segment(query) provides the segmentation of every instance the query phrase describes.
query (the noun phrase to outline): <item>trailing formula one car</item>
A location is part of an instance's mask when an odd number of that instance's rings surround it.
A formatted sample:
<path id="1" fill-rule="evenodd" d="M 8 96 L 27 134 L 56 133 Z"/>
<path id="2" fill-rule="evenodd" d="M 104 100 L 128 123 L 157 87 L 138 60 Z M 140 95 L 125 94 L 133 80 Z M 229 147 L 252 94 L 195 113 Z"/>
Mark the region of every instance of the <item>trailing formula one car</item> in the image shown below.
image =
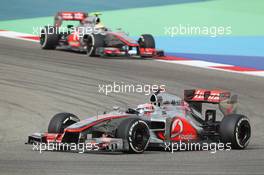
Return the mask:
<path id="1" fill-rule="evenodd" d="M 237 96 L 231 96 L 230 92 L 219 90 L 209 90 L 199 89 L 197 90 L 185 90 L 183 99 L 173 95 L 158 91 L 150 97 L 150 102 L 145 104 L 138 105 L 138 108 L 129 108 L 123 111 L 117 108 L 113 111 L 102 115 L 87 118 L 87 119 L 80 121 L 78 117 L 69 113 L 60 113 L 55 115 L 50 121 L 48 128 L 48 132 L 44 133 L 36 133 L 28 137 L 27 143 L 31 144 L 42 143 L 96 143 L 96 150 L 109 151 L 120 151 L 130 153 L 142 153 L 149 148 L 164 148 L 166 143 L 176 143 L 180 142 L 191 143 L 220 143 L 230 144 L 230 147 L 234 149 L 243 149 L 247 147 L 251 136 L 251 128 L 249 120 L 246 116 L 240 114 L 236 114 L 236 110 Z M 208 109 L 204 108 L 205 104 L 210 105 L 215 105 L 219 107 L 215 109 Z M 216 120 L 218 111 L 221 111 L 222 119 L 221 121 Z M 205 109 L 204 116 L 201 113 Z"/>
<path id="2" fill-rule="evenodd" d="M 104 26 L 101 22 L 98 12 L 93 15 L 88 15 L 87 13 L 79 12 L 58 12 L 55 18 L 54 26 L 45 26 L 41 31 L 40 38 L 40 42 L 42 49 L 54 49 L 58 47 L 61 47 L 73 50 L 77 50 L 82 52 L 86 52 L 90 56 L 138 56 L 143 57 L 164 56 L 164 51 L 155 49 L 155 41 L 153 36 L 149 34 L 145 34 L 141 35 L 137 41 L 131 38 L 124 32 L 120 30 L 118 31 L 112 31 Z M 75 21 L 79 22 L 78 26 L 68 25 L 67 24 L 67 28 L 62 27 L 63 21 Z"/>

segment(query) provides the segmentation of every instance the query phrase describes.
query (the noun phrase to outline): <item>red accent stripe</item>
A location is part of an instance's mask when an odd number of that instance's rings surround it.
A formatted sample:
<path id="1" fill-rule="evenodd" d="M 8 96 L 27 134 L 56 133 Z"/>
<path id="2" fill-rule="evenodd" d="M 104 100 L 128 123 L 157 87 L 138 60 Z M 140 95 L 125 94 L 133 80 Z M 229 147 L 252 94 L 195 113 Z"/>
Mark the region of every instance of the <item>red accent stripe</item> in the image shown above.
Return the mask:
<path id="1" fill-rule="evenodd" d="M 161 57 L 154 57 L 154 59 L 164 60 L 175 61 L 186 61 L 191 59 L 186 58 L 171 56 L 163 56 Z"/>
<path id="2" fill-rule="evenodd" d="M 246 71 L 260 71 L 254 68 L 249 68 L 237 66 L 211 66 L 209 67 L 222 69 L 226 70 L 229 70 L 241 72 Z"/>
<path id="3" fill-rule="evenodd" d="M 19 36 L 19 38 L 23 38 L 28 39 L 39 41 L 40 40 L 39 36 Z"/>

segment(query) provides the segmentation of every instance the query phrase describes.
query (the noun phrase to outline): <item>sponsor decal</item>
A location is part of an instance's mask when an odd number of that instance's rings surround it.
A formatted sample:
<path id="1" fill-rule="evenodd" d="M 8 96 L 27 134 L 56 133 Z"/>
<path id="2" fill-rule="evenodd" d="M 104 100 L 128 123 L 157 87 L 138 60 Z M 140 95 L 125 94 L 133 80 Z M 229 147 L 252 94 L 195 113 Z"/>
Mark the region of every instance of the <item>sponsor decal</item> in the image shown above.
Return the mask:
<path id="1" fill-rule="evenodd" d="M 174 138 L 179 135 L 183 132 L 183 122 L 179 119 L 175 119 L 172 124 L 171 127 L 171 138 Z"/>

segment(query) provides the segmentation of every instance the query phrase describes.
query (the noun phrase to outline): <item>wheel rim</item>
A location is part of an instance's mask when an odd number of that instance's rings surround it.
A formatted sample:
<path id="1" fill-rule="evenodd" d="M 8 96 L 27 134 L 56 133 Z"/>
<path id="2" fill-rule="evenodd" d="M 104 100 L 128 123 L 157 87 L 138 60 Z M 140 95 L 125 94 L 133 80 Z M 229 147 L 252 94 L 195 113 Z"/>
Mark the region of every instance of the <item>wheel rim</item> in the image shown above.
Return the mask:
<path id="1" fill-rule="evenodd" d="M 238 126 L 237 135 L 237 139 L 239 143 L 239 145 L 243 146 L 247 146 L 246 145 L 248 142 L 251 134 L 251 130 L 249 122 L 247 120 L 243 120 L 245 121 L 242 121 L 240 125 Z"/>

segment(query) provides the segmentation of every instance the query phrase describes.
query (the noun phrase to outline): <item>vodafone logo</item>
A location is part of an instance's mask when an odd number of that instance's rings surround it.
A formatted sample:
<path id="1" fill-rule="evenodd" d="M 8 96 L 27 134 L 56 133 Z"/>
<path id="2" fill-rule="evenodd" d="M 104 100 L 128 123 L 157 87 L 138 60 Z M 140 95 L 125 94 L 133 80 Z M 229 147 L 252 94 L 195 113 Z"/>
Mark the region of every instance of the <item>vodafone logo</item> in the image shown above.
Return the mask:
<path id="1" fill-rule="evenodd" d="M 172 124 L 171 127 L 171 138 L 173 138 L 177 136 L 183 132 L 183 122 L 179 119 L 175 119 Z"/>

